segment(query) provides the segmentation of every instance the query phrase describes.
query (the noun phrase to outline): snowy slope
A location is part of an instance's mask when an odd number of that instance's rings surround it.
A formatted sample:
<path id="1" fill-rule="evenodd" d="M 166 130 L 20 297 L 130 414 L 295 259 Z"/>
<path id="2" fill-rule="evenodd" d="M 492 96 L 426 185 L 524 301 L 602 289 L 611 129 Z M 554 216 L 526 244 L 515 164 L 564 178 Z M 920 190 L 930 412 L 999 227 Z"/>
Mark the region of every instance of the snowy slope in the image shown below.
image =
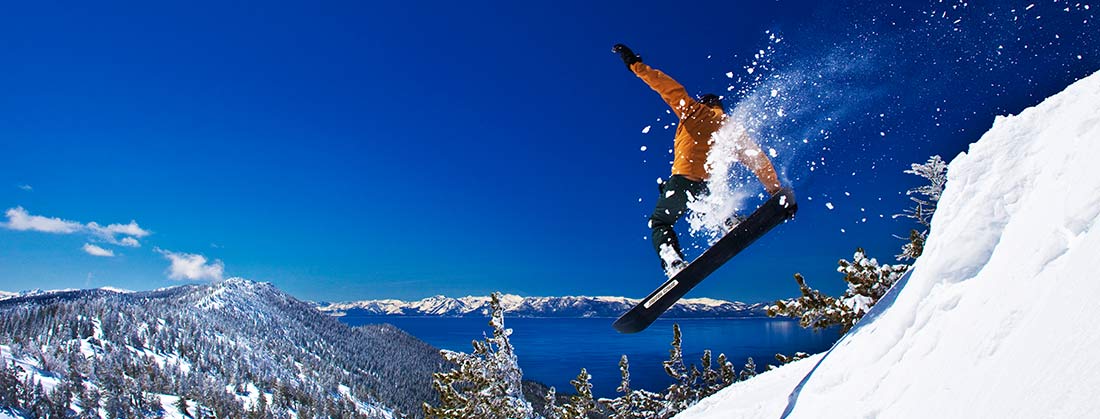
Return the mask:
<path id="1" fill-rule="evenodd" d="M 42 370 L 39 362 L 29 357 L 19 357 L 13 356 L 10 347 L 6 345 L 0 345 L 0 359 L 7 365 L 15 365 L 23 371 L 20 375 L 25 380 L 41 384 L 45 392 L 52 392 L 60 384 L 60 380 L 56 377 L 56 374 Z M 161 414 L 162 419 L 187 419 L 178 409 L 173 408 L 180 397 L 169 395 L 157 395 L 165 409 Z M 20 412 L 7 409 L 0 409 L 0 419 L 26 419 L 33 416 L 28 413 L 24 414 Z M 82 414 L 85 412 L 75 403 L 72 407 L 74 413 Z M 90 386 L 102 391 L 103 390 L 91 383 Z M 197 408 L 194 412 L 198 412 Z"/>
<path id="2" fill-rule="evenodd" d="M 1094 326 L 1100 322 L 1100 284 L 1095 273 L 1100 262 L 1100 171 L 1100 76 L 1098 72 L 1017 116 L 997 118 L 991 130 L 950 164 L 949 179 L 933 222 L 925 252 L 906 279 L 829 352 L 734 385 L 676 417 L 682 419 L 761 417 L 822 418 L 916 418 L 939 417 L 1039 418 L 1097 417 L 1100 401 L 1094 394 L 1100 386 L 1100 334 Z"/>
<path id="3" fill-rule="evenodd" d="M 83 378 L 83 393 L 96 388 L 104 398 L 130 401 L 156 396 L 171 418 L 179 395 L 186 394 L 195 414 L 201 407 L 225 417 L 242 417 L 244 410 L 256 407 L 261 394 L 266 394 L 269 409 L 276 414 L 294 416 L 299 410 L 338 412 L 344 417 L 392 418 L 406 412 L 412 417 L 422 417 L 421 403 L 438 401 L 430 385 L 432 375 L 445 363 L 436 349 L 387 324 L 351 328 L 268 284 L 235 278 L 207 285 L 189 285 L 135 293 L 103 289 L 28 293 L 0 301 L 0 365 L 15 365 L 19 383 L 41 383 L 47 392 L 68 380 L 76 370 Z M 276 406 L 272 398 L 281 387 L 289 400 Z"/>

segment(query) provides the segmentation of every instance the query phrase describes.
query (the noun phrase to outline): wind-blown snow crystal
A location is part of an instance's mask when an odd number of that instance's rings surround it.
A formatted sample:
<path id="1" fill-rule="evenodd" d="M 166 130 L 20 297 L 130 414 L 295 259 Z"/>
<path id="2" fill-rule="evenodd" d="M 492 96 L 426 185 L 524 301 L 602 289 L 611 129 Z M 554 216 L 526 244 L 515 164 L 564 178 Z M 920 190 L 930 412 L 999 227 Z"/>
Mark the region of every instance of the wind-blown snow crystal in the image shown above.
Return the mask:
<path id="1" fill-rule="evenodd" d="M 754 174 L 738 162 L 737 155 L 748 144 L 743 140 L 750 139 L 761 147 L 761 151 L 770 157 L 782 184 L 789 186 L 798 181 L 787 176 L 788 168 L 797 166 L 800 173 L 803 166 L 809 171 L 818 164 L 813 158 L 798 164 L 797 159 L 827 140 L 837 121 L 852 111 L 853 104 L 864 103 L 877 95 L 871 89 L 853 85 L 849 80 L 859 80 L 861 75 L 872 70 L 872 54 L 866 54 L 854 59 L 841 51 L 825 57 L 797 58 L 783 55 L 784 51 L 779 46 L 783 37 L 768 31 L 766 46 L 754 55 L 751 61 L 727 89 L 738 97 L 736 106 L 729 112 L 729 121 L 711 137 L 712 146 L 707 163 L 711 176 L 708 181 L 709 195 L 689 204 L 690 213 L 687 217 L 692 237 L 706 239 L 708 248 L 729 229 L 725 222 L 734 214 L 748 215 L 758 203 L 748 201 L 756 195 L 762 197 L 763 189 Z"/>
<path id="2" fill-rule="evenodd" d="M 751 66 L 757 69 L 751 77 L 739 78 L 727 89 L 739 97 L 730 113 L 733 121 L 743 126 L 747 134 L 774 158 L 781 154 L 772 150 L 783 151 L 783 161 L 776 166 L 787 167 L 807 151 L 816 150 L 830 138 L 830 133 L 840 125 L 839 121 L 850 120 L 852 115 L 883 94 L 878 87 L 860 81 L 877 72 L 881 64 L 877 53 L 859 45 L 834 45 L 823 53 L 810 53 L 799 50 L 789 51 L 781 45 L 782 37 L 769 31 L 766 47 L 754 55 Z M 799 164 L 808 166 L 815 157 L 805 156 L 808 160 Z"/>
<path id="3" fill-rule="evenodd" d="M 726 220 L 739 213 L 746 213 L 745 204 L 754 189 L 749 189 L 743 173 L 736 168 L 737 161 L 736 157 L 745 144 L 740 140 L 747 134 L 742 126 L 730 123 L 723 126 L 713 137 L 713 144 L 708 157 L 708 171 L 712 176 L 708 181 L 709 194 L 689 202 L 687 207 L 691 210 L 687 218 L 691 236 L 704 237 L 710 245 L 723 236 L 727 229 Z"/>
<path id="4" fill-rule="evenodd" d="M 1100 73 L 1095 73 L 1015 117 L 998 117 L 990 131 L 950 163 L 947 184 L 934 217 L 925 250 L 908 274 L 866 317 L 827 353 L 768 372 L 755 379 L 736 384 L 678 416 L 682 419 L 739 418 L 964 417 L 1019 418 L 1052 417 L 1094 417 L 1100 406 L 1094 390 L 1100 387 L 1100 335 L 1092 329 L 1100 320 L 1100 306 L 1095 303 L 1100 287 L 1095 275 L 1100 251 L 1100 176 L 1094 167 L 1100 156 Z M 1040 368 L 1020 369 L 1039 362 Z"/>

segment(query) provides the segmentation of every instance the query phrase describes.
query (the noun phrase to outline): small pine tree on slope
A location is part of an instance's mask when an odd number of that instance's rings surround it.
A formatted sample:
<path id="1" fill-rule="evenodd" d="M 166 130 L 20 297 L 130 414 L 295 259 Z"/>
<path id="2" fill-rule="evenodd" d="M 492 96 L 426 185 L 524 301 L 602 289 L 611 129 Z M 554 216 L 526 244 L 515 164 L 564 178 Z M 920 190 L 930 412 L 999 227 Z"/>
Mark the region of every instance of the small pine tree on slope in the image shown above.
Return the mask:
<path id="1" fill-rule="evenodd" d="M 617 389 L 622 395 L 614 399 L 601 399 L 600 403 L 606 406 L 610 412 L 608 419 L 649 419 L 658 417 L 658 412 L 663 411 L 663 396 L 643 389 L 632 389 L 630 383 L 629 362 L 626 355 L 622 355 L 619 365 L 621 374 L 621 384 Z"/>
<path id="2" fill-rule="evenodd" d="M 676 381 L 666 391 L 666 408 L 675 412 L 682 411 L 699 400 L 698 387 L 697 383 L 701 374 L 694 366 L 689 370 L 683 362 L 682 343 L 682 336 L 678 323 L 673 328 L 674 335 L 670 352 L 670 359 L 664 362 L 664 367 L 667 374 Z"/>
<path id="3" fill-rule="evenodd" d="M 545 408 L 547 416 L 544 419 L 563 419 L 560 412 L 561 408 L 557 404 L 557 395 L 555 387 L 551 386 L 544 398 L 546 403 Z"/>
<path id="4" fill-rule="evenodd" d="M 504 328 L 503 315 L 499 293 L 493 293 L 491 299 L 491 316 L 489 324 L 493 329 L 493 336 L 472 343 L 474 350 L 472 354 L 444 351 L 444 357 L 456 365 L 456 369 L 434 374 L 433 386 L 440 395 L 440 406 L 423 405 L 427 418 L 456 418 L 513 419 L 534 417 L 533 408 L 524 398 L 522 391 L 522 372 L 518 366 L 517 359 L 509 339 L 512 330 Z"/>
<path id="5" fill-rule="evenodd" d="M 939 155 L 933 155 L 923 164 L 912 164 L 911 169 L 903 172 L 924 178 L 929 183 L 909 190 L 906 193 L 914 203 L 913 207 L 907 209 L 901 214 L 895 214 L 893 218 L 903 217 L 913 219 L 924 228 L 919 231 L 915 229 L 910 231 L 909 242 L 903 246 L 902 252 L 897 256 L 897 260 L 914 260 L 919 257 L 923 250 L 923 244 L 927 236 L 932 216 L 936 209 L 947 180 L 947 165 Z"/>
<path id="6" fill-rule="evenodd" d="M 740 380 L 742 381 L 750 379 L 757 376 L 756 365 L 753 359 L 750 356 L 747 360 L 746 364 L 740 374 Z"/>
<path id="7" fill-rule="evenodd" d="M 712 363 L 712 352 L 708 349 L 704 351 L 701 361 L 703 369 L 700 378 L 700 398 L 705 398 L 715 393 L 726 385 L 723 381 L 723 377 L 720 370 L 714 370 Z M 725 360 L 724 353 L 719 357 L 719 365 L 723 364 Z"/>
<path id="8" fill-rule="evenodd" d="M 592 390 L 592 386 L 590 382 L 591 377 L 583 367 L 578 375 L 571 383 L 574 387 L 577 393 L 570 397 L 570 402 L 563 406 L 559 410 L 559 417 L 562 419 L 587 419 L 589 413 L 596 410 L 596 405 L 593 399 Z"/>
<path id="9" fill-rule="evenodd" d="M 848 288 L 841 297 L 835 298 L 809 287 L 801 274 L 794 274 L 802 295 L 798 298 L 776 301 L 768 310 L 769 316 L 783 316 L 799 318 L 801 326 L 817 329 L 840 326 L 840 334 L 845 333 L 884 296 L 909 268 L 907 264 L 879 265 L 876 259 L 867 257 L 863 249 L 858 248 L 851 261 L 841 259 L 837 270 L 844 275 Z M 903 246 L 901 254 L 897 255 L 897 260 L 916 259 L 922 252 L 931 219 L 946 182 L 946 163 L 938 156 L 933 156 L 924 164 L 913 164 L 905 173 L 917 175 L 925 179 L 928 183 L 919 187 L 908 190 L 907 194 L 915 205 L 894 217 L 912 218 L 925 228 L 921 231 L 912 230 L 907 244 Z"/>
<path id="10" fill-rule="evenodd" d="M 831 297 L 809 287 L 800 273 L 795 275 L 795 280 L 799 285 L 802 296 L 794 299 L 777 301 L 767 309 L 769 316 L 782 316 L 798 318 L 802 327 L 811 327 L 816 330 L 840 325 L 840 334 L 845 333 L 853 327 L 908 269 L 909 265 L 879 265 L 876 259 L 867 257 L 862 249 L 857 249 L 851 261 L 839 260 L 838 272 L 845 274 L 844 280 L 848 283 L 848 288 L 840 298 Z"/>

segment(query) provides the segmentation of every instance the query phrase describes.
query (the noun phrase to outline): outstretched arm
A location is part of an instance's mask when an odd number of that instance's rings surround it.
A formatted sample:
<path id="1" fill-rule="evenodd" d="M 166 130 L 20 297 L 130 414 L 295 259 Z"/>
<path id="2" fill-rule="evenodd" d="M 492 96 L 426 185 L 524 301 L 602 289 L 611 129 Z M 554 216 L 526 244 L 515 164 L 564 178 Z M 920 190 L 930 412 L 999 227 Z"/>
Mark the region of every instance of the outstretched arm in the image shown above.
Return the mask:
<path id="1" fill-rule="evenodd" d="M 674 110 L 678 112 L 696 105 L 695 100 L 688 94 L 683 86 L 666 74 L 643 63 L 641 57 L 637 55 L 629 48 L 622 44 L 616 44 L 611 50 L 620 55 L 627 67 L 662 97 L 665 102 Z"/>
<path id="2" fill-rule="evenodd" d="M 630 66 L 630 69 L 652 89 L 657 92 L 668 105 L 675 111 L 681 111 L 694 105 L 695 100 L 690 96 L 682 85 L 668 75 L 641 62 L 636 62 Z"/>
<path id="3" fill-rule="evenodd" d="M 751 170 L 757 177 L 768 193 L 773 195 L 781 190 L 781 186 L 778 180 L 777 174 L 770 160 L 757 143 L 750 138 L 747 133 L 742 132 L 737 149 L 739 161 Z"/>

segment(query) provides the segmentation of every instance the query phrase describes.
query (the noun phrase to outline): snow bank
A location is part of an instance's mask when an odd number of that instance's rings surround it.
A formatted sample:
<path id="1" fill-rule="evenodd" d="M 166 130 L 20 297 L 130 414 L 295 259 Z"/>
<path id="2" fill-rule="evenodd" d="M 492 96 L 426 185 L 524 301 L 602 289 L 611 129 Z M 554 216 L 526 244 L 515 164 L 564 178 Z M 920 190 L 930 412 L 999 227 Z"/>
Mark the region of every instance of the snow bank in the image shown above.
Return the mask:
<path id="1" fill-rule="evenodd" d="M 1000 418 L 1095 417 L 1100 401 L 1094 394 L 1100 386 L 1100 335 L 1094 327 L 1100 322 L 1100 282 L 1095 273 L 1100 262 L 1100 171 L 1100 76 L 1097 72 L 1017 116 L 997 118 L 991 130 L 949 165 L 949 180 L 933 220 L 927 247 L 908 277 L 828 353 L 778 369 L 725 390 L 680 415 L 677 419 L 702 419 L 739 417 L 842 418 L 996 417 Z"/>

